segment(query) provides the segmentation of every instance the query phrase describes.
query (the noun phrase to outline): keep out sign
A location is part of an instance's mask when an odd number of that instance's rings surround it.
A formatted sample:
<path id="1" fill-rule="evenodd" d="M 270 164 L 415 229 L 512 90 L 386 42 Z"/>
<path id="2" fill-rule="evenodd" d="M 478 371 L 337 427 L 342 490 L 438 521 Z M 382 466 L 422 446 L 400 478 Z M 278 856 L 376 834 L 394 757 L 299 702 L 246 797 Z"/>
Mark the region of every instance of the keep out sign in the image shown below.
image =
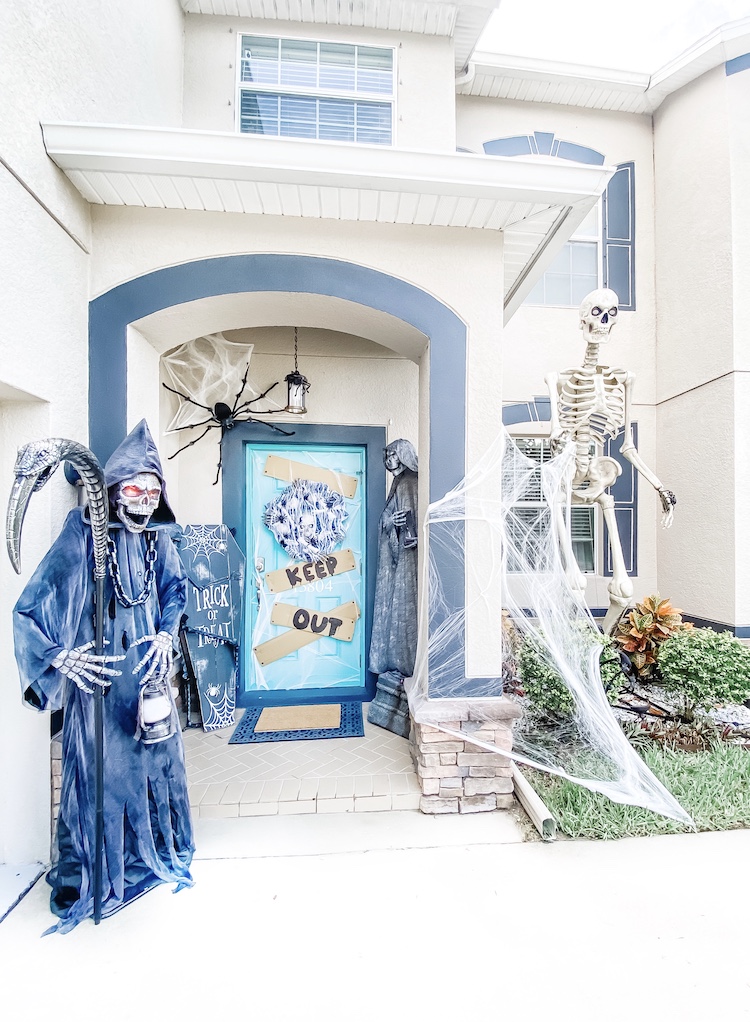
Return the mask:
<path id="1" fill-rule="evenodd" d="M 323 579 L 344 573 L 355 569 L 355 562 L 354 555 L 351 549 L 344 549 L 315 561 L 308 561 L 295 564 L 266 574 L 265 579 L 269 592 L 275 594 L 292 590 L 298 586 L 303 586 L 314 582 L 318 579 Z"/>

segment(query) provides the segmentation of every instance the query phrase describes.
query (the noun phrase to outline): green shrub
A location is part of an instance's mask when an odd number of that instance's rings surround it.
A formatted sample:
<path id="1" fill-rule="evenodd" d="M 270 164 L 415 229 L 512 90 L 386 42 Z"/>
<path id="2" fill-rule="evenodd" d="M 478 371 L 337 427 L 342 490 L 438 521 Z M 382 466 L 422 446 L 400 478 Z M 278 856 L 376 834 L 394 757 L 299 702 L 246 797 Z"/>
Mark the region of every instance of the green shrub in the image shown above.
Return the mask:
<path id="1" fill-rule="evenodd" d="M 544 651 L 543 639 L 539 633 L 529 633 L 524 638 L 518 657 L 519 672 L 525 693 L 533 709 L 539 713 L 556 719 L 567 719 L 572 717 L 574 712 L 574 699 L 557 670 L 552 667 Z M 621 669 L 619 652 L 611 638 L 600 633 L 592 633 L 592 637 L 604 647 L 600 659 L 600 673 L 609 701 L 614 704 L 626 680 Z"/>
<path id="2" fill-rule="evenodd" d="M 718 633 L 707 627 L 678 632 L 661 645 L 658 661 L 664 687 L 682 700 L 683 720 L 693 721 L 696 709 L 709 710 L 714 704 L 742 702 L 750 697 L 750 649 L 728 632 Z"/>

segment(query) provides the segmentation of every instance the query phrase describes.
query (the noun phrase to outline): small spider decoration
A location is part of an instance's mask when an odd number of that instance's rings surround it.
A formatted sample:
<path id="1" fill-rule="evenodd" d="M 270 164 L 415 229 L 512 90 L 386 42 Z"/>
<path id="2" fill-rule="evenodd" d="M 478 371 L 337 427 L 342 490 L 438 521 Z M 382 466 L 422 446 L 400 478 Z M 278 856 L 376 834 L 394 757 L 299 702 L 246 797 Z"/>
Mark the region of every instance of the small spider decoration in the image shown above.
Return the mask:
<path id="1" fill-rule="evenodd" d="M 194 428 L 203 425 L 207 426 L 201 434 L 178 449 L 166 460 L 171 460 L 183 451 L 195 445 L 213 428 L 219 428 L 221 432 L 219 440 L 219 459 L 216 476 L 213 485 L 217 485 L 222 466 L 223 454 L 222 442 L 226 432 L 233 428 L 236 422 L 254 422 L 261 423 L 286 436 L 294 435 L 294 431 L 286 431 L 268 422 L 250 415 L 251 406 L 263 399 L 278 385 L 277 381 L 255 398 L 242 402 L 242 397 L 247 384 L 249 372 L 249 363 L 248 361 L 240 389 L 236 395 L 232 407 L 223 402 L 218 402 L 211 406 L 201 404 L 185 394 L 163 383 L 163 387 L 183 400 L 203 409 L 209 413 L 209 417 L 197 423 L 179 427 L 175 431 Z M 275 414 L 286 409 L 271 409 L 256 413 L 263 415 Z"/>

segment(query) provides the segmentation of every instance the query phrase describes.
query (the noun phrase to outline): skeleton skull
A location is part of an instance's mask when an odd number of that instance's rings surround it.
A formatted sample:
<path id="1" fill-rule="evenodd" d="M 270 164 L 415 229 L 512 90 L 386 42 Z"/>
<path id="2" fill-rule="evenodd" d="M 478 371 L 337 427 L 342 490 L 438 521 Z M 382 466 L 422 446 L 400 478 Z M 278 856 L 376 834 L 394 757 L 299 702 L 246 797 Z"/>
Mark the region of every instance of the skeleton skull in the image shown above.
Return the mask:
<path id="1" fill-rule="evenodd" d="M 581 303 L 579 312 L 580 326 L 587 342 L 601 343 L 608 340 L 610 331 L 615 324 L 618 313 L 619 300 L 617 294 L 610 289 L 603 288 L 593 291 L 586 296 Z"/>
<path id="2" fill-rule="evenodd" d="M 160 478 L 155 473 L 140 473 L 121 481 L 117 486 L 114 501 L 116 514 L 127 530 L 133 533 L 141 533 L 146 529 L 153 514 L 160 502 L 162 488 Z"/>

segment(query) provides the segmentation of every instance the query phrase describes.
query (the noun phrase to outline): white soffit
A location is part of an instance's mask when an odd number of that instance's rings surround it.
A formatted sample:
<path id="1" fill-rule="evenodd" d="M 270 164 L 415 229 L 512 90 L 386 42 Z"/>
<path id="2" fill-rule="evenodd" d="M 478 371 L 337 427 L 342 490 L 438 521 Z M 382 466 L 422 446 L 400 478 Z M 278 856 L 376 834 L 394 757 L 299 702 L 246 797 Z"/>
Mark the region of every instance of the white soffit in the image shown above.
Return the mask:
<path id="1" fill-rule="evenodd" d="M 291 216 L 502 231 L 504 235 L 505 293 L 510 314 L 600 196 L 614 169 L 540 157 L 510 158 L 453 153 L 428 153 L 369 146 L 335 144 L 174 129 L 62 123 L 42 125 L 47 152 L 87 201 L 96 204 Z"/>
<path id="2" fill-rule="evenodd" d="M 305 24 L 336 25 L 454 37 L 456 70 L 461 71 L 467 63 L 494 10 L 499 6 L 499 0 L 393 0 L 181 0 L 182 9 L 189 14 L 221 15 L 266 20 L 287 21 Z"/>
<path id="3" fill-rule="evenodd" d="M 692 47 L 651 75 L 516 56 L 500 55 L 477 51 L 472 58 L 468 80 L 456 88 L 459 94 L 521 101 L 593 108 L 639 114 L 651 114 L 659 107 L 666 97 L 700 76 L 725 62 L 750 51 L 750 17 L 726 25 L 700 40 Z"/>

